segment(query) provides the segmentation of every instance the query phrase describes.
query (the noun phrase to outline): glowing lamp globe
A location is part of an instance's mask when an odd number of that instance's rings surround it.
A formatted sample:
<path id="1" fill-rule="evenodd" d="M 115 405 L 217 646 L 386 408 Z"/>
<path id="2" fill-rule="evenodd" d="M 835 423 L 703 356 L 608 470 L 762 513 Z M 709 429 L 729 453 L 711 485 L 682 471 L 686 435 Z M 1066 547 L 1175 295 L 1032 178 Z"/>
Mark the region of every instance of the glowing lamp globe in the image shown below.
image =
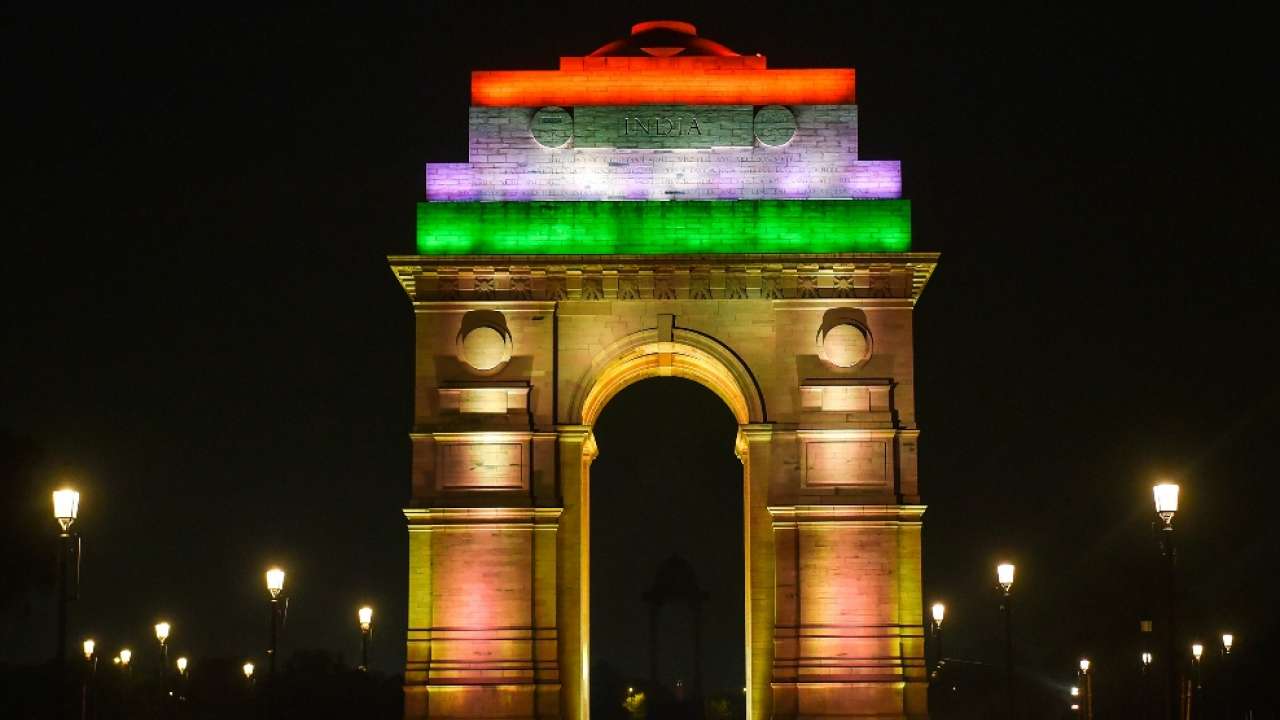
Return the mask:
<path id="1" fill-rule="evenodd" d="M 1087 674 L 1091 666 L 1090 660 L 1086 659 L 1081 659 L 1079 662 L 1080 671 Z"/>
<path id="2" fill-rule="evenodd" d="M 267 588 L 273 599 L 279 595 L 283 588 L 285 577 L 285 573 L 280 567 L 271 567 L 265 574 Z"/>
<path id="3" fill-rule="evenodd" d="M 1141 661 L 1144 666 L 1149 666 L 1152 662 L 1153 658 L 1152 653 L 1148 652 L 1143 652 L 1141 655 Z"/>
<path id="4" fill-rule="evenodd" d="M 95 641 L 92 639 L 85 639 L 82 644 L 83 653 L 86 659 L 87 660 L 92 658 L 95 646 Z"/>
<path id="5" fill-rule="evenodd" d="M 1201 643 L 1193 643 L 1192 648 L 1192 653 L 1194 660 L 1198 662 L 1201 658 L 1203 653 L 1204 648 Z"/>
<path id="6" fill-rule="evenodd" d="M 373 612 L 372 608 L 368 606 L 363 606 L 358 611 L 358 620 L 361 629 L 365 631 L 370 629 Z"/>
<path id="7" fill-rule="evenodd" d="M 247 678 L 252 678 L 254 671 L 255 667 L 252 662 L 246 662 L 242 667 L 243 674 Z"/>
<path id="8" fill-rule="evenodd" d="M 1070 695 L 1073 697 L 1078 697 L 1080 693 L 1078 686 L 1072 686 L 1070 689 Z"/>
<path id="9" fill-rule="evenodd" d="M 187 669 L 188 665 L 188 659 L 185 656 L 177 658 L 176 663 L 177 668 L 180 673 L 185 673 Z"/>
<path id="10" fill-rule="evenodd" d="M 1230 654 L 1234 640 L 1233 634 L 1229 633 L 1224 633 L 1221 637 L 1223 649 L 1225 653 Z"/>
<path id="11" fill-rule="evenodd" d="M 1155 485 L 1153 490 L 1156 512 L 1165 523 L 1166 527 L 1170 527 L 1173 518 L 1178 509 L 1179 492 L 1180 488 L 1178 484 L 1165 482 Z"/>
<path id="12" fill-rule="evenodd" d="M 158 641 L 162 644 L 166 642 L 171 630 L 171 625 L 167 622 L 161 621 L 154 626 L 155 635 Z"/>
<path id="13" fill-rule="evenodd" d="M 130 650 L 126 648 L 120 651 L 119 656 L 121 664 L 127 666 L 131 659 L 132 654 Z"/>
<path id="14" fill-rule="evenodd" d="M 997 568 L 998 583 L 1003 590 L 1008 593 L 1014 581 L 1015 571 L 1015 565 L 1008 563 L 1001 563 Z"/>
<path id="15" fill-rule="evenodd" d="M 78 514 L 79 492 L 69 488 L 64 488 L 52 492 L 54 516 L 65 533 L 75 520 Z"/>
<path id="16" fill-rule="evenodd" d="M 114 665 L 119 665 L 123 662 L 118 654 L 117 656 L 113 657 L 112 661 Z"/>
<path id="17" fill-rule="evenodd" d="M 932 616 L 937 627 L 940 627 L 944 620 L 946 608 L 944 603 L 940 602 L 936 602 L 931 606 Z"/>

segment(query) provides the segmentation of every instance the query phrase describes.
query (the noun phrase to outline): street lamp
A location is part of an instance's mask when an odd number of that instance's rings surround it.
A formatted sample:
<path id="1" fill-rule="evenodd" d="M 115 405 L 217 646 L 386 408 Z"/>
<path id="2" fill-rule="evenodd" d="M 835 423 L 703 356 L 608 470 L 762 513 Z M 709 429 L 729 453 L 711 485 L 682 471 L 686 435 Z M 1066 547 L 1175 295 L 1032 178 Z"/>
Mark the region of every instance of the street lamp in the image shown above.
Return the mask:
<path id="1" fill-rule="evenodd" d="M 368 672 L 368 651 L 371 632 L 373 609 L 368 606 L 359 608 L 357 615 L 362 638 L 362 659 L 361 670 Z"/>
<path id="2" fill-rule="evenodd" d="M 943 658 L 942 627 L 943 621 L 945 617 L 946 607 L 944 603 L 940 602 L 935 602 L 931 607 L 931 611 L 934 627 L 936 660 L 935 658 L 935 676 Z"/>
<path id="3" fill-rule="evenodd" d="M 184 655 L 176 659 L 176 666 L 178 671 L 180 675 L 185 675 L 188 667 L 188 659 Z"/>
<path id="4" fill-rule="evenodd" d="M 1142 717 L 1146 720 L 1149 716 L 1149 670 L 1153 660 L 1152 652 L 1147 651 L 1143 651 L 1140 656 L 1142 668 L 1141 675 L 1140 696 L 1142 708 Z"/>
<path id="5" fill-rule="evenodd" d="M 124 648 L 119 652 L 118 656 L 120 663 L 118 663 L 127 676 L 131 675 L 130 663 L 132 655 L 132 651 L 127 648 Z"/>
<path id="6" fill-rule="evenodd" d="M 65 717 L 67 709 L 63 691 L 67 683 L 67 659 L 66 654 L 67 636 L 68 607 L 71 596 L 68 577 L 69 558 L 74 540 L 70 530 L 78 515 L 79 494 L 76 490 L 65 487 L 52 492 L 53 514 L 60 527 L 59 542 L 57 638 L 56 658 L 58 674 L 58 684 L 55 689 L 55 700 L 58 717 Z"/>
<path id="7" fill-rule="evenodd" d="M 87 638 L 82 643 L 82 650 L 86 663 L 86 671 L 84 675 L 84 679 L 81 685 L 81 706 L 80 710 L 81 720 L 85 720 L 87 716 L 87 700 L 96 672 L 97 659 L 94 654 L 96 643 L 92 638 Z"/>
<path id="8" fill-rule="evenodd" d="M 1192 708 L 1198 707 L 1200 700 L 1200 695 L 1202 691 L 1201 666 L 1201 658 L 1205 647 L 1199 642 L 1192 643 L 1191 649 L 1193 660 L 1193 666 L 1195 677 L 1194 687 L 1192 693 Z"/>
<path id="9" fill-rule="evenodd" d="M 1175 551 L 1173 539 L 1173 518 L 1178 510 L 1180 488 L 1178 484 L 1169 482 L 1161 482 L 1152 487 L 1156 514 L 1162 520 L 1161 543 L 1162 552 L 1167 562 L 1167 620 L 1166 637 L 1167 658 L 1166 663 L 1168 716 L 1169 720 L 1178 720 L 1179 697 L 1177 676 L 1176 625 L 1176 572 Z"/>
<path id="10" fill-rule="evenodd" d="M 160 673 L 161 691 L 163 695 L 168 662 L 167 657 L 167 642 L 171 629 L 171 624 L 165 621 L 161 621 L 154 626 L 155 637 L 159 643 L 161 660 L 160 667 Z"/>
<path id="11" fill-rule="evenodd" d="M 278 567 L 272 567 L 265 572 L 266 586 L 270 594 L 270 608 L 271 612 L 269 660 L 269 675 L 273 678 L 275 673 L 278 637 L 279 613 L 279 597 L 283 589 L 285 578 L 285 571 Z"/>
<path id="12" fill-rule="evenodd" d="M 1003 599 L 1002 608 L 1004 612 L 1005 623 L 1006 657 L 1006 675 L 1008 710 L 1008 718 L 1012 720 L 1015 716 L 1015 707 L 1013 657 L 1011 614 L 1011 589 L 1014 581 L 1015 569 L 1014 565 L 1008 562 L 997 565 L 997 580 L 1002 592 Z"/>
<path id="13" fill-rule="evenodd" d="M 242 671 L 246 679 L 251 686 L 253 684 L 255 665 L 251 662 L 245 662 L 242 667 Z"/>
<path id="14" fill-rule="evenodd" d="M 1081 679 L 1084 689 L 1084 715 L 1087 720 L 1092 720 L 1093 715 L 1092 711 L 1093 705 L 1092 680 L 1092 674 L 1090 673 L 1091 661 L 1083 658 L 1079 662 L 1079 667 Z"/>
<path id="15" fill-rule="evenodd" d="M 1234 635 L 1231 633 L 1223 633 L 1221 637 L 1224 658 L 1223 660 L 1225 680 L 1225 697 L 1226 713 L 1224 717 L 1228 718 L 1232 717 L 1232 704 L 1235 684 L 1234 677 L 1231 671 L 1232 662 L 1230 656 L 1232 647 L 1234 643 Z"/>

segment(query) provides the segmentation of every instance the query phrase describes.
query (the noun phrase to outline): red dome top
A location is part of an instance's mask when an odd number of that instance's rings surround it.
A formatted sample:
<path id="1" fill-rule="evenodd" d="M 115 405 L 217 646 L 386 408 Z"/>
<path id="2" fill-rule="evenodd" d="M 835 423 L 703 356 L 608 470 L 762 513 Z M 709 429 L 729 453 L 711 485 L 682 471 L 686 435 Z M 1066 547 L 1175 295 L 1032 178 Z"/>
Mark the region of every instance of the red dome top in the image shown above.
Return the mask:
<path id="1" fill-rule="evenodd" d="M 740 54 L 718 42 L 698 37 L 696 27 L 688 22 L 669 20 L 643 21 L 632 26 L 630 36 L 609 43 L 590 53 L 589 57 L 635 57 L 649 56 L 653 57 L 692 56 L 735 57 Z"/>

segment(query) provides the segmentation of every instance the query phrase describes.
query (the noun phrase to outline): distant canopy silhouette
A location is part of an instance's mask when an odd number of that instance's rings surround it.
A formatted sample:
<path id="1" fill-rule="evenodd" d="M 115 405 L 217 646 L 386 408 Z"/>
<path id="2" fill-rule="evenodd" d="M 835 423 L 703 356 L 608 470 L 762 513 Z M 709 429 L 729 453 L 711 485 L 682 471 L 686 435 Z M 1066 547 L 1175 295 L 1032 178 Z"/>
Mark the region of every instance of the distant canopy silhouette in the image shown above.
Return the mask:
<path id="1" fill-rule="evenodd" d="M 700 588 L 694 569 L 684 557 L 673 554 L 660 565 L 650 589 L 643 594 L 643 598 L 650 606 L 649 636 L 650 642 L 650 684 L 658 685 L 658 660 L 659 656 L 658 627 L 663 606 L 669 603 L 680 603 L 689 608 L 693 621 L 694 678 L 691 689 L 694 697 L 700 697 L 702 689 L 702 607 L 709 595 Z"/>

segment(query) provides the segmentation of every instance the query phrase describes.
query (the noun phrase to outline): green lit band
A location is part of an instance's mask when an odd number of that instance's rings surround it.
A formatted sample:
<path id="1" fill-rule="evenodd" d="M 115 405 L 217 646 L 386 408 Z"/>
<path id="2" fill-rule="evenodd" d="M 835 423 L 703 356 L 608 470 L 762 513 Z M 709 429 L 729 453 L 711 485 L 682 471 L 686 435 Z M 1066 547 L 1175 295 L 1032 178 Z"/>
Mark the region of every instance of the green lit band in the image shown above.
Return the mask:
<path id="1" fill-rule="evenodd" d="M 504 254 L 697 254 L 909 252 L 911 241 L 909 200 L 889 200 L 757 200 L 612 202 L 608 201 L 510 202 L 422 202 L 417 209 L 417 249 L 423 255 Z"/>

